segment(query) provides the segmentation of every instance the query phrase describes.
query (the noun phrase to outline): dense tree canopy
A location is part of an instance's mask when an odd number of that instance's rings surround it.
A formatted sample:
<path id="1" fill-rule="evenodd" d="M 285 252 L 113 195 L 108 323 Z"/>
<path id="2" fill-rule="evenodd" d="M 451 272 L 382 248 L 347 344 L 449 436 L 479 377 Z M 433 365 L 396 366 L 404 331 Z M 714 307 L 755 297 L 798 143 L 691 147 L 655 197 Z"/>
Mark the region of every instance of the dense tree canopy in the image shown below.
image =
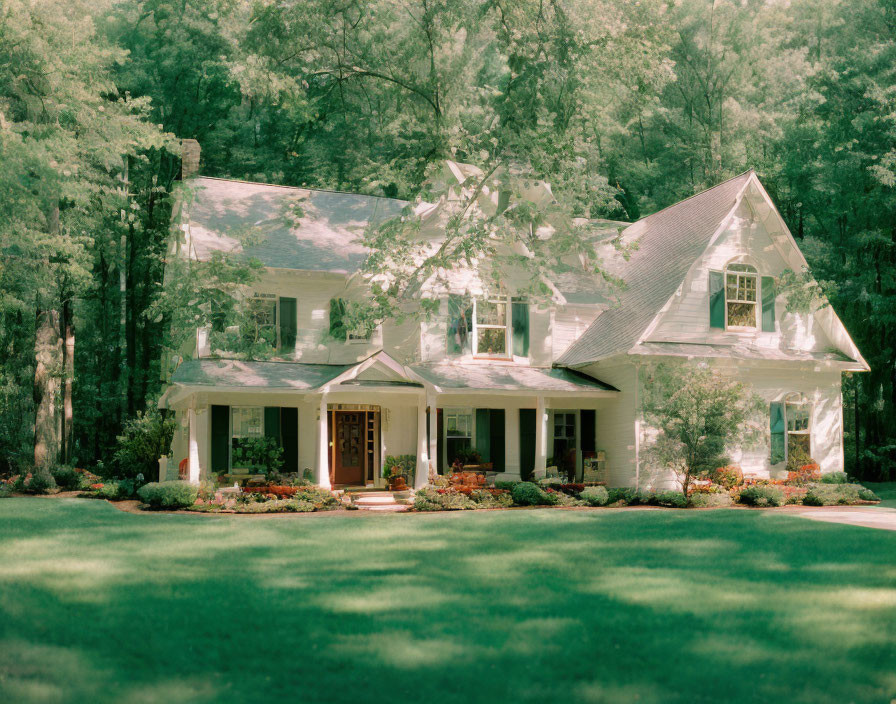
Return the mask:
<path id="1" fill-rule="evenodd" d="M 108 458 L 124 423 L 157 396 L 162 349 L 176 347 L 178 305 L 161 290 L 166 239 L 179 163 L 177 140 L 191 137 L 201 142 L 205 174 L 416 198 L 444 158 L 541 175 L 563 199 L 568 214 L 633 220 L 753 166 L 774 197 L 828 296 L 872 366 L 872 372 L 846 379 L 848 463 L 870 477 L 896 470 L 896 100 L 896 4 L 891 0 L 640 0 L 125 0 L 34 2 L 7 0 L 0 9 L 0 319 L 0 471 L 34 460 L 36 419 L 63 405 L 63 456 L 87 464 Z"/>

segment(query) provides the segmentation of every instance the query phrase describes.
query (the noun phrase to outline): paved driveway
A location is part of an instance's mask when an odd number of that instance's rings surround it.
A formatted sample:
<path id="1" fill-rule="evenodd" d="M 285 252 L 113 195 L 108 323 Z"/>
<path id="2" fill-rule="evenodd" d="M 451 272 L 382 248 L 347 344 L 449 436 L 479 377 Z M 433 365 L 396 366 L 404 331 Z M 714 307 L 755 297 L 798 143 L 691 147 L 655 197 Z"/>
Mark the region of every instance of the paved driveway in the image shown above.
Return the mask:
<path id="1" fill-rule="evenodd" d="M 845 524 L 896 531 L 896 509 L 884 507 L 866 506 L 840 506 L 836 507 L 824 507 L 810 508 L 796 507 L 785 509 L 786 513 L 813 520 Z"/>

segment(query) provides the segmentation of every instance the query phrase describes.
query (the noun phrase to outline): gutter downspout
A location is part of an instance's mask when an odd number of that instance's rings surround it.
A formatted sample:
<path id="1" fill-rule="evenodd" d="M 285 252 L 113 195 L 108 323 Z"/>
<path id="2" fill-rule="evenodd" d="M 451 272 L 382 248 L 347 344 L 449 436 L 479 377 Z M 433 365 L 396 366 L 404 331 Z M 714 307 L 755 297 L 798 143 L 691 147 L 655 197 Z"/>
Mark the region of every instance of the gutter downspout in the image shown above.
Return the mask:
<path id="1" fill-rule="evenodd" d="M 640 375 L 641 361 L 635 362 L 635 387 L 634 392 L 635 414 L 635 457 L 636 479 L 636 490 L 640 490 L 640 446 L 641 434 L 640 381 Z"/>

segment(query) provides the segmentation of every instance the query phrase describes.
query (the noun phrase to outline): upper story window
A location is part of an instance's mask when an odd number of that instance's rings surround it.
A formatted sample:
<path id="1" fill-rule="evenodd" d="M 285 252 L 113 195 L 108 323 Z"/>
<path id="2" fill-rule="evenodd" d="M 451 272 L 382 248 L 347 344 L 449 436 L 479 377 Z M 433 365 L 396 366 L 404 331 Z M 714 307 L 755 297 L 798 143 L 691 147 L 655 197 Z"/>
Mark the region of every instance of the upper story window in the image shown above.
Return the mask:
<path id="1" fill-rule="evenodd" d="M 727 265 L 724 271 L 709 271 L 709 316 L 710 328 L 735 331 L 757 331 L 761 328 L 762 332 L 775 332 L 777 328 L 775 318 L 776 296 L 775 279 L 771 276 L 761 276 L 754 265 L 735 260 Z"/>
<path id="2" fill-rule="evenodd" d="M 481 357 L 509 358 L 509 346 L 509 298 L 500 300 L 474 300 L 473 355 Z"/>
<path id="3" fill-rule="evenodd" d="M 373 336 L 373 332 L 351 328 L 351 323 L 348 319 L 347 310 L 347 304 L 344 298 L 333 298 L 330 302 L 330 311 L 329 332 L 330 336 L 336 340 L 354 343 L 366 343 L 370 342 Z"/>
<path id="4" fill-rule="evenodd" d="M 479 358 L 496 359 L 529 358 L 529 304 L 524 301 L 515 301 L 510 298 L 478 299 L 470 303 L 461 296 L 453 295 L 448 298 L 448 313 L 446 349 L 448 356 L 472 355 Z"/>
<path id="5" fill-rule="evenodd" d="M 265 343 L 276 349 L 278 345 L 277 312 L 277 300 L 275 295 L 270 297 L 257 297 L 250 300 L 247 313 L 243 327 L 243 335 L 251 343 Z"/>
<path id="6" fill-rule="evenodd" d="M 727 267 L 725 273 L 725 297 L 726 327 L 730 329 L 755 329 L 757 325 L 758 276 L 756 268 L 749 264 L 735 263 Z"/>

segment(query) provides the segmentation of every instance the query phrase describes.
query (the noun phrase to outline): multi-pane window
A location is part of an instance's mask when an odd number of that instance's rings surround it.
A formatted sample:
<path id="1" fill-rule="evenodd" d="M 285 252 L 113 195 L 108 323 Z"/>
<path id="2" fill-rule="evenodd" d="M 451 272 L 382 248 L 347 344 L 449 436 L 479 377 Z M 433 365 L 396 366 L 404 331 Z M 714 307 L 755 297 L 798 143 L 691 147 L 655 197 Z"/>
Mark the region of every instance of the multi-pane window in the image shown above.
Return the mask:
<path id="1" fill-rule="evenodd" d="M 249 300 L 248 309 L 243 326 L 243 334 L 249 343 L 265 343 L 276 349 L 278 343 L 277 336 L 277 302 L 276 297 L 260 297 Z"/>
<path id="2" fill-rule="evenodd" d="M 508 345 L 508 318 L 509 306 L 507 300 L 494 301 L 490 300 L 476 300 L 474 307 L 474 333 L 473 337 L 474 345 L 473 354 L 480 356 L 505 358 L 509 356 Z"/>
<path id="3" fill-rule="evenodd" d="M 572 412 L 553 412 L 553 452 L 554 460 L 560 470 L 570 476 L 574 476 L 576 465 L 576 414 Z"/>
<path id="4" fill-rule="evenodd" d="M 252 438 L 262 437 L 264 433 L 263 423 L 264 411 L 263 407 L 241 407 L 233 406 L 231 410 L 231 441 L 232 455 L 239 457 L 239 449 L 245 446 L 245 441 Z"/>
<path id="5" fill-rule="evenodd" d="M 726 268 L 725 277 L 726 322 L 728 328 L 753 328 L 757 327 L 758 276 L 755 267 L 747 264 L 731 264 Z"/>
<path id="6" fill-rule="evenodd" d="M 802 457 L 811 457 L 810 405 L 801 397 L 792 400 L 788 400 L 785 406 L 785 413 L 787 432 L 787 453 L 788 457 L 796 455 Z"/>
<path id="7" fill-rule="evenodd" d="M 458 456 L 459 452 L 471 449 L 473 442 L 473 415 L 470 409 L 444 409 L 445 445 L 447 465 L 450 466 Z"/>

